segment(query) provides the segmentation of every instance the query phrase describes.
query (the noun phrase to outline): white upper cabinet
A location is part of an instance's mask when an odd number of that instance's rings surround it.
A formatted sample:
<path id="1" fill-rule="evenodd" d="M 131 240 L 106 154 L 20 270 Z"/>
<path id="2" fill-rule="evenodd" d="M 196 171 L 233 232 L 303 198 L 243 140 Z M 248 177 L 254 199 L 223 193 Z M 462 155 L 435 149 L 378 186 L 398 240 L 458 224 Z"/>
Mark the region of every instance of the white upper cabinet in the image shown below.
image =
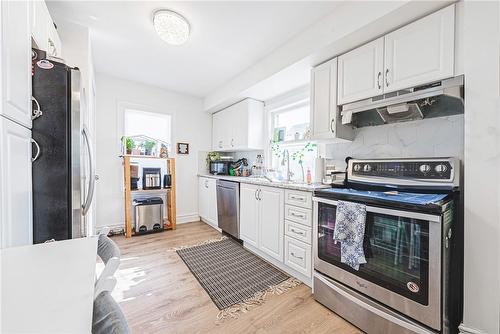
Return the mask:
<path id="1" fill-rule="evenodd" d="M 338 103 L 343 104 L 363 99 L 382 94 L 383 90 L 384 52 L 384 38 L 382 37 L 338 57 Z"/>
<path id="2" fill-rule="evenodd" d="M 48 38 L 48 29 L 47 18 L 48 10 L 44 1 L 32 1 L 32 20 L 31 35 L 37 47 L 41 49 L 45 50 L 47 44 Z"/>
<path id="3" fill-rule="evenodd" d="M 337 107 L 337 57 L 331 60 L 314 68 L 311 73 L 311 117 L 310 121 L 312 138 L 316 140 L 329 139 L 342 139 L 351 140 L 353 136 L 352 128 L 341 124 L 340 114 Z"/>
<path id="4" fill-rule="evenodd" d="M 454 76 L 454 35 L 455 5 L 445 8 L 391 33 L 385 36 L 385 69 L 384 92 L 390 92 Z"/>
<path id="5" fill-rule="evenodd" d="M 246 99 L 212 115 L 213 117 L 212 149 L 216 151 L 231 151 L 254 150 L 260 150 L 264 148 L 263 138 L 264 134 L 264 107 L 262 102 L 251 99 Z"/>
<path id="6" fill-rule="evenodd" d="M 15 121 L 31 129 L 31 53 L 30 32 L 31 26 L 30 11 L 31 3 L 27 1 L 1 1 L 1 28 L 2 32 L 1 47 L 1 65 L 2 87 L 1 91 L 2 97 L 2 106 L 0 109 L 0 114 Z"/>
<path id="7" fill-rule="evenodd" d="M 332 135 L 331 128 L 331 118 L 330 109 L 332 100 L 331 95 L 331 85 L 332 73 L 333 66 L 336 71 L 336 64 L 337 60 L 336 58 L 328 62 L 320 65 L 313 69 L 311 74 L 312 76 L 311 81 L 312 85 L 311 114 L 311 125 L 312 135 L 314 139 L 328 138 Z"/>
<path id="8" fill-rule="evenodd" d="M 340 105 L 369 98 L 379 95 L 428 83 L 454 76 L 455 8 L 454 4 L 434 13 L 338 57 L 338 104 Z"/>
<path id="9" fill-rule="evenodd" d="M 62 49 L 61 41 L 47 7 L 45 1 L 32 1 L 32 7 L 33 15 L 32 13 L 31 35 L 38 48 L 47 52 L 47 56 L 62 57 L 61 49 Z"/>
<path id="10" fill-rule="evenodd" d="M 27 245 L 32 244 L 32 163 L 31 158 L 32 156 L 31 131 L 27 128 L 5 118 L 0 116 L 0 248 Z"/>

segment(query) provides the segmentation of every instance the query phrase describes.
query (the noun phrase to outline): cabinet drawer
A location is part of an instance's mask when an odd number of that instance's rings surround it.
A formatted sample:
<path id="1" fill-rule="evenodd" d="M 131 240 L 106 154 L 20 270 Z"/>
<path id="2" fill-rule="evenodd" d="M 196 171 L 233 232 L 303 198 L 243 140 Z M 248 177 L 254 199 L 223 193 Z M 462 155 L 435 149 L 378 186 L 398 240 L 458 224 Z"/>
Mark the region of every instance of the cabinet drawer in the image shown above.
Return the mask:
<path id="1" fill-rule="evenodd" d="M 290 190 L 286 190 L 285 193 L 285 204 L 288 204 L 298 206 L 309 209 L 312 209 L 312 194 L 309 192 Z"/>
<path id="2" fill-rule="evenodd" d="M 311 233 L 311 228 L 306 227 L 303 225 L 299 224 L 289 221 L 285 221 L 285 235 L 296 239 L 304 242 L 308 244 L 311 244 L 311 237 L 312 231 Z"/>
<path id="3" fill-rule="evenodd" d="M 312 267 L 311 246 L 307 244 L 302 242 L 286 236 L 285 239 L 285 264 L 291 268 L 303 274 L 308 277 L 312 277 Z"/>
<path id="4" fill-rule="evenodd" d="M 306 209 L 299 207 L 289 205 L 285 205 L 285 219 L 305 225 L 309 227 L 312 227 L 312 212 L 310 209 Z"/>

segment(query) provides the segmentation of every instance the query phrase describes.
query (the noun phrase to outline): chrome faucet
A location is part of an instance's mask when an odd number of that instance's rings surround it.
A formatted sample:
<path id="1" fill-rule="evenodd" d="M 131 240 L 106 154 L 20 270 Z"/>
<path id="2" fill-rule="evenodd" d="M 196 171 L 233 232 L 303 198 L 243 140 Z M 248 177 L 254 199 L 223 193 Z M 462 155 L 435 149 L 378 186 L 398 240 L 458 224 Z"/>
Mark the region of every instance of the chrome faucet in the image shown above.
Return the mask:
<path id="1" fill-rule="evenodd" d="M 290 156 L 288 148 L 283 151 L 283 158 L 281 164 L 284 167 L 286 162 L 286 181 L 289 182 L 291 181 L 291 176 L 292 178 L 293 174 L 290 170 Z"/>

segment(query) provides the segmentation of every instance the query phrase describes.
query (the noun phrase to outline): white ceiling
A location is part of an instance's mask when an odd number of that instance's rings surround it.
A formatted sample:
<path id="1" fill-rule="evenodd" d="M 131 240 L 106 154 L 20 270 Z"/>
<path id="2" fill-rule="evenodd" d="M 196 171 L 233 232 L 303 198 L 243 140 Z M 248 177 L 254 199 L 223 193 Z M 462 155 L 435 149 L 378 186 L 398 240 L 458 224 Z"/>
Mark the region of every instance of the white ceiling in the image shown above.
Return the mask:
<path id="1" fill-rule="evenodd" d="M 313 23 L 330 13 L 338 3 L 334 2 L 310 2 L 288 1 L 266 2 L 237 1 L 227 2 L 99 1 L 48 1 L 48 7 L 54 20 L 63 30 L 65 20 L 90 27 L 95 68 L 97 72 L 103 72 L 127 79 L 145 83 L 196 96 L 203 97 L 267 55 Z M 188 19 L 192 30 L 190 40 L 182 46 L 171 46 L 162 41 L 155 33 L 152 23 L 152 13 L 159 8 L 167 8 L 177 11 Z"/>

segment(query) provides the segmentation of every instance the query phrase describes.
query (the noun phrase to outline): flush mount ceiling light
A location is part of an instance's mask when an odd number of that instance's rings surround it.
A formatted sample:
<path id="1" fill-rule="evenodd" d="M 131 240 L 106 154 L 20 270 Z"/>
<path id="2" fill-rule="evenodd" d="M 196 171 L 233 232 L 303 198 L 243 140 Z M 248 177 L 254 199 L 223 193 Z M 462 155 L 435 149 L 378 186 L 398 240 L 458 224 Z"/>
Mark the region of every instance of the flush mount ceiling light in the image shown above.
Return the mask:
<path id="1" fill-rule="evenodd" d="M 159 36 L 166 42 L 173 45 L 179 45 L 184 44 L 187 40 L 189 36 L 190 30 L 190 26 L 187 20 L 181 15 L 173 11 L 169 10 L 159 10 L 154 13 L 153 20 L 154 27 Z"/>

